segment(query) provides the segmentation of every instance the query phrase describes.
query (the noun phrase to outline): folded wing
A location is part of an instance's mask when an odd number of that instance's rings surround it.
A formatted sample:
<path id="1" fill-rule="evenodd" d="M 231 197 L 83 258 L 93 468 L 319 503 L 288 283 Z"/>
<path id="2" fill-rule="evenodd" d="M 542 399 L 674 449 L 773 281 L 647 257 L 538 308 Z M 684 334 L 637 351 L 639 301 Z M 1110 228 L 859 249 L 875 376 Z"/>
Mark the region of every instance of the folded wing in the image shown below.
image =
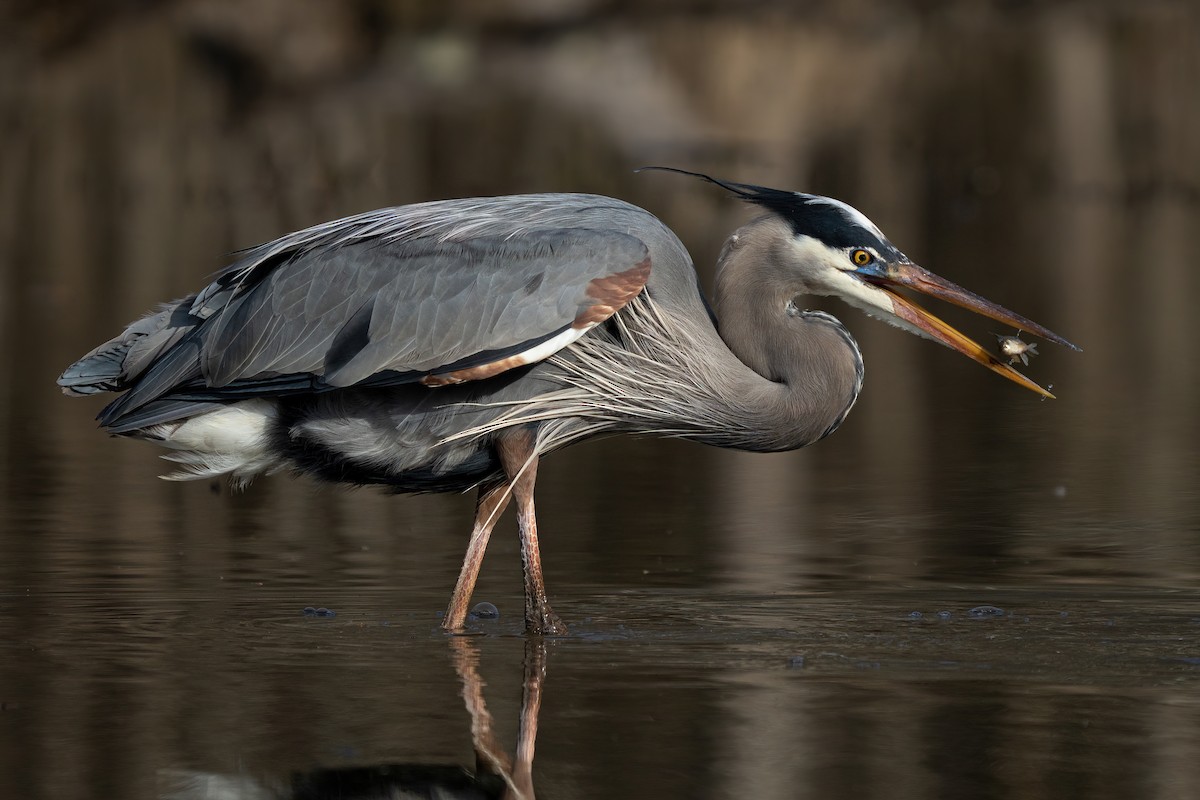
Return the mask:
<path id="1" fill-rule="evenodd" d="M 187 414 L 193 405 L 257 396 L 418 382 L 433 386 L 483 378 L 548 357 L 612 315 L 641 291 L 651 271 L 647 245 L 630 233 L 570 226 L 571 218 L 556 213 L 554 194 L 477 200 L 444 201 L 384 210 L 321 225 L 250 250 L 198 294 L 164 307 L 68 368 L 58 382 L 71 394 L 126 390 L 100 414 L 101 423 L 117 433 Z"/>

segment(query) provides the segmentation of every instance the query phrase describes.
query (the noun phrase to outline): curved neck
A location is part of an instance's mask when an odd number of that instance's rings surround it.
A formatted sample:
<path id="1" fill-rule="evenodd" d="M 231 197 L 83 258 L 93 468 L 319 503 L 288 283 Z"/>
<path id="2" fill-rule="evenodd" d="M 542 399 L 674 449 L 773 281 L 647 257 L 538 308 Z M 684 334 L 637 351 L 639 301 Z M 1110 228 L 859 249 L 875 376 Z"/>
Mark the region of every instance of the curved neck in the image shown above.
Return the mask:
<path id="1" fill-rule="evenodd" d="M 835 429 L 852 407 L 862 383 L 862 360 L 856 344 L 844 327 L 828 314 L 800 311 L 795 299 L 803 288 L 787 276 L 785 257 L 769 250 L 789 241 L 788 234 L 747 236 L 749 227 L 787 224 L 768 217 L 751 223 L 737 232 L 728 240 L 719 259 L 714 301 L 719 335 L 733 357 L 748 369 L 729 368 L 726 372 L 731 393 L 741 396 L 750 416 L 739 426 L 749 441 L 735 446 L 757 450 L 789 450 L 812 443 Z"/>

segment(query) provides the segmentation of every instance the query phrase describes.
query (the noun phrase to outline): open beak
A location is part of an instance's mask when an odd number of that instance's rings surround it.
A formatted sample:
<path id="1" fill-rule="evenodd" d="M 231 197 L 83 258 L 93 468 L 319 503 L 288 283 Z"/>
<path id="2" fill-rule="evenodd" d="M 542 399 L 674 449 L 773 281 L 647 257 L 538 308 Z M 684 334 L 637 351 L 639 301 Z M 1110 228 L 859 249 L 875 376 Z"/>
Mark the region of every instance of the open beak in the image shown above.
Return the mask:
<path id="1" fill-rule="evenodd" d="M 877 273 L 860 273 L 860 277 L 886 292 L 893 301 L 895 315 L 931 338 L 948 346 L 1022 386 L 1049 398 L 1055 396 L 1013 368 L 964 334 L 894 290 L 894 287 L 903 287 L 947 301 L 1013 327 L 1079 351 L 1080 348 L 1042 326 L 977 295 L 914 264 L 908 263 L 891 263 Z"/>

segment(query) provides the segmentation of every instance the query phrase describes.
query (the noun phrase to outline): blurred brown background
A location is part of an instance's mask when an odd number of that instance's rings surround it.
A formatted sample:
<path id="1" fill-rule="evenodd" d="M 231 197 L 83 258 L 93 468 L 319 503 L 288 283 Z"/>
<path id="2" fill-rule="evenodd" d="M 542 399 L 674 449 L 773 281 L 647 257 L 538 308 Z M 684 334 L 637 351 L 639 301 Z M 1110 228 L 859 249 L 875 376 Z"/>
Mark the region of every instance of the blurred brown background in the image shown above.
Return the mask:
<path id="1" fill-rule="evenodd" d="M 205 484 L 162 484 L 153 447 L 105 439 L 90 420 L 100 404 L 61 398 L 53 381 L 64 366 L 156 303 L 195 290 L 237 250 L 326 219 L 388 205 L 456 196 L 542 191 L 592 191 L 631 200 L 663 218 L 689 246 L 706 285 L 721 241 L 749 212 L 719 190 L 679 176 L 632 171 L 649 163 L 700 170 L 729 179 L 833 195 L 860 207 L 915 261 L 1078 342 L 1082 355 L 1044 343 L 1027 372 L 1060 397 L 1046 403 L 944 349 L 885 327 L 840 304 L 820 302 L 855 331 L 867 363 L 865 392 L 842 430 L 812 451 L 757 457 L 668 442 L 623 440 L 588 445 L 554 457 L 539 486 L 549 586 L 563 617 L 583 617 L 580 597 L 684 586 L 758 592 L 911 585 L 1090 586 L 1099 596 L 1130 587 L 1174 587 L 1193 598 L 1200 574 L 1196 237 L 1200 207 L 1200 5 L 1180 0 L 1045 2 L 1018 0 L 800 2 L 667 0 L 191 0 L 10 2 L 0 13 L 0 346 L 7 363 L 0 385 L 1 592 L 32 592 L 61 623 L 9 631 L 47 644 L 85 624 L 90 608 L 56 590 L 129 581 L 166 599 L 212 594 L 218 575 L 286 587 L 387 585 L 403 569 L 389 604 L 441 608 L 465 544 L 471 501 L 461 497 L 391 498 L 274 477 L 239 495 Z M 83 725 L 62 687 L 95 678 L 84 652 L 53 664 L 9 661 L 8 686 L 54 674 L 36 686 L 55 722 L 30 740 L 50 743 L 55 729 Z M 479 592 L 516 603 L 515 537 L 500 529 Z M 947 318 L 991 345 L 989 325 L 942 308 Z M 153 751 L 160 738 L 132 722 L 128 737 Z M 270 693 L 261 687 L 227 701 L 254 704 Z M 1052 699 L 1040 698 L 1034 717 L 1054 718 Z M 1195 699 L 1184 729 L 1195 742 Z M 206 752 L 203 735 L 181 749 Z M 1101 774 L 1110 750 L 1092 753 Z M 441 674 L 445 662 L 411 668 Z"/>
<path id="2" fill-rule="evenodd" d="M 774 462 L 671 450 L 734 467 L 735 483 L 749 469 L 775 481 L 764 495 L 779 494 L 825 459 L 841 458 L 877 493 L 905 475 L 904 491 L 937 493 L 937 463 L 984 464 L 979 447 L 1017 448 L 1024 429 L 1036 432 L 1054 459 L 1028 458 L 1037 441 L 1019 453 L 1033 482 L 1101 485 L 1106 514 L 1195 528 L 1196 354 L 1194 237 L 1200 214 L 1200 11 L 1183 2 L 738 3 L 542 1 L 359 2 L 182 0 L 178 2 L 17 3 L 6 12 L 0 74 L 0 330 L 10 378 L 0 385 L 3 452 L 16 482 L 45 447 L 103 448 L 103 460 L 153 470 L 148 448 L 104 442 L 86 423 L 91 408 L 55 398 L 53 380 L 61 367 L 159 301 L 192 291 L 234 251 L 312 223 L 376 207 L 444 197 L 546 190 L 595 191 L 635 201 L 662 217 L 688 243 L 706 282 L 721 241 L 747 213 L 721 192 L 681 177 L 631 172 L 648 162 L 699 169 L 732 179 L 830 194 L 862 207 L 915 260 L 1083 344 L 1081 356 L 1045 344 L 1029 372 L 1062 398 L 1044 405 L 943 350 L 866 320 L 843 305 L 827 304 L 859 337 L 869 367 L 865 394 L 833 445 L 778 459 L 800 474 L 781 473 Z M 964 320 L 967 329 L 987 341 L 986 323 Z"/>

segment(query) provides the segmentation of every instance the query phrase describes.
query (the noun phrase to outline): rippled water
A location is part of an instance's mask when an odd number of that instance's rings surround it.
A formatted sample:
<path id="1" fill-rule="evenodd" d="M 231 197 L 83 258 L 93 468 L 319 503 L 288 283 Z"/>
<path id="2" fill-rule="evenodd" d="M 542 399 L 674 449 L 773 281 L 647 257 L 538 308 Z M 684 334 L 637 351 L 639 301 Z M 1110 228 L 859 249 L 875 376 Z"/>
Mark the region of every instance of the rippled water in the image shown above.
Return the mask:
<path id="1" fill-rule="evenodd" d="M 519 562 L 511 527 L 499 531 L 475 599 L 496 603 L 502 616 L 473 623 L 474 636 L 446 637 L 436 627 L 454 577 L 471 509 L 467 498 L 390 498 L 271 479 L 238 496 L 208 484 L 164 485 L 150 478 L 151 447 L 81 437 L 76 464 L 50 480 L 35 459 L 16 483 L 45 489 L 9 503 L 0 598 L 0 750 L 5 796 L 225 798 L 376 796 L 353 791 L 455 789 L 453 796 L 497 796 L 505 784 L 475 766 L 480 741 L 513 758 L 520 728 L 533 732 L 532 786 L 544 797 L 666 797 L 991 796 L 1186 797 L 1194 785 L 1200 733 L 1200 630 L 1195 543 L 1168 552 L 1085 517 L 1099 499 L 1078 486 L 1064 498 L 1043 487 L 1007 488 L 998 499 L 1009 504 L 1059 504 L 1041 528 L 985 519 L 963 525 L 978 497 L 968 480 L 927 505 L 853 498 L 836 480 L 810 487 L 806 515 L 786 496 L 748 520 L 730 520 L 688 485 L 696 472 L 743 458 L 683 445 L 618 440 L 564 454 L 543 487 L 544 540 L 550 590 L 571 636 L 540 643 L 521 636 Z M 600 463 L 626 475 L 600 491 L 579 477 Z M 1056 558 L 1022 556 L 1051 546 L 1064 530 L 1075 547 Z M 305 616 L 305 607 L 331 608 L 336 617 Z M 529 714 L 530 686 L 541 703 Z"/>

